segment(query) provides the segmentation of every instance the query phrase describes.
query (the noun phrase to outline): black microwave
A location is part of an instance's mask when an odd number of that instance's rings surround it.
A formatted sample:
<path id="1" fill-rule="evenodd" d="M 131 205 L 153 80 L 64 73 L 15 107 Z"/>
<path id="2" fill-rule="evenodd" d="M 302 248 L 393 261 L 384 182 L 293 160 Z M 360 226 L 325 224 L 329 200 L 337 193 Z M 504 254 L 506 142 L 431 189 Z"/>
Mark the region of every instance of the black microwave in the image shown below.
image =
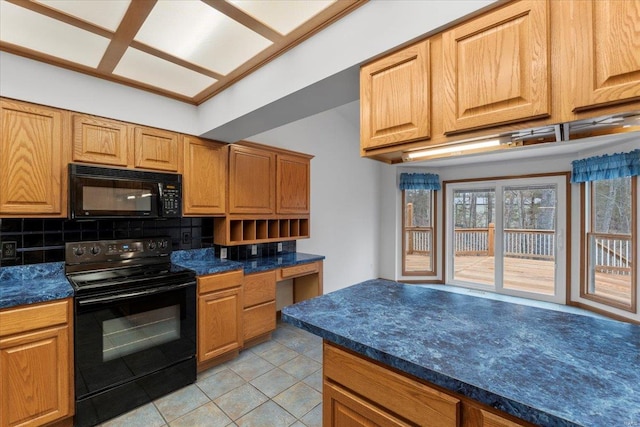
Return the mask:
<path id="1" fill-rule="evenodd" d="M 97 167 L 70 163 L 69 168 L 69 218 L 74 219 L 148 218 L 172 218 L 181 217 L 182 185 L 182 176 L 178 174 L 111 168 Z"/>

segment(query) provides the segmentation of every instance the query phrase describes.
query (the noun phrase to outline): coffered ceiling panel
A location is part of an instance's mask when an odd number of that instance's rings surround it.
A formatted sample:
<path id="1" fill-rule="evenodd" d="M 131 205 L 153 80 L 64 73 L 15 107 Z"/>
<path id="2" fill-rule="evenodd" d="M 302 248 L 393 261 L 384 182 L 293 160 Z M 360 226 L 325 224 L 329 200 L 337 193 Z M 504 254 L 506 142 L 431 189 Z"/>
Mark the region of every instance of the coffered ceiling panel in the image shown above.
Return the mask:
<path id="1" fill-rule="evenodd" d="M 321 0 L 309 1 L 287 0 L 272 1 L 258 0 L 227 0 L 232 4 L 258 20 L 274 29 L 283 35 L 288 34 L 298 26 L 335 2 L 337 0 Z"/>
<path id="2" fill-rule="evenodd" d="M 68 24 L 11 4 L 2 1 L 0 5 L 0 40 L 34 51 L 90 67 L 97 67 L 109 44 L 109 39 Z"/>
<path id="3" fill-rule="evenodd" d="M 194 104 L 203 102 L 297 44 L 364 4 L 368 0 L 0 0 L 0 50 L 122 83 Z"/>

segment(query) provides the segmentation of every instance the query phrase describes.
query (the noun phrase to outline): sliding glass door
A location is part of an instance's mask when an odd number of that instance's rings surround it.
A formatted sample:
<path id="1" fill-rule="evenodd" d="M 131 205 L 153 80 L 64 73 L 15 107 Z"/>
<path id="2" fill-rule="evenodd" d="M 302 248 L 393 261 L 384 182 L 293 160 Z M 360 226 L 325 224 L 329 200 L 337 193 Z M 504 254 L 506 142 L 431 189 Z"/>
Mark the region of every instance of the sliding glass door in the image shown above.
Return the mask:
<path id="1" fill-rule="evenodd" d="M 565 246 L 566 232 L 566 179 L 563 175 L 539 178 L 508 179 L 486 182 L 467 182 L 447 185 L 447 242 L 452 242 L 447 246 L 447 283 L 547 301 L 564 302 L 566 293 L 566 251 Z"/>

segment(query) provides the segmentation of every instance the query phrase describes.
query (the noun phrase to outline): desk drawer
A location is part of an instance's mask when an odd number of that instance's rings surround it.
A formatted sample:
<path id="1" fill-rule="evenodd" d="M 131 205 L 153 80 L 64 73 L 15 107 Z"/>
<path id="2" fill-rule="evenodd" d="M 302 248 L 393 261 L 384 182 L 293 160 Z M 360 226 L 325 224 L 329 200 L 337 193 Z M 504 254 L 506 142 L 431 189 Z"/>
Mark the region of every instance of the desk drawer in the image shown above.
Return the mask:
<path id="1" fill-rule="evenodd" d="M 251 307 L 260 304 L 275 300 L 276 294 L 276 279 L 275 270 L 248 275 L 244 277 L 244 308 Z"/>
<path id="2" fill-rule="evenodd" d="M 311 274 L 319 272 L 318 262 L 313 262 L 311 263 L 295 265 L 290 267 L 285 267 L 281 268 L 278 272 L 278 280 L 288 279 Z"/>

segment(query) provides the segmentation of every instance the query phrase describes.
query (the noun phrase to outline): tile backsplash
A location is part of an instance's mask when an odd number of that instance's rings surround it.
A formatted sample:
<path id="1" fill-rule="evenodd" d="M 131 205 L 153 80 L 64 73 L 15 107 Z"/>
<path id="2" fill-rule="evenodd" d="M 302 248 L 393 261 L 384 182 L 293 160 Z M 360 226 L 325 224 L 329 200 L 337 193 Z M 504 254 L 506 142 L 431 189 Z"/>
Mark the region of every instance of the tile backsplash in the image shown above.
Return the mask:
<path id="1" fill-rule="evenodd" d="M 213 218 L 190 218 L 153 220 L 104 220 L 82 221 L 62 219 L 40 219 L 6 218 L 0 219 L 0 250 L 4 242 L 16 242 L 16 257 L 0 256 L 0 267 L 64 261 L 64 246 L 68 242 L 169 236 L 174 250 L 196 249 L 214 246 L 216 258 L 220 256 L 220 247 L 213 244 Z M 227 248 L 227 259 L 240 260 L 276 255 L 278 243 L 264 243 L 256 245 L 256 254 L 253 256 L 252 245 L 231 246 Z M 282 252 L 296 252 L 296 241 L 284 241 L 282 245 Z"/>

